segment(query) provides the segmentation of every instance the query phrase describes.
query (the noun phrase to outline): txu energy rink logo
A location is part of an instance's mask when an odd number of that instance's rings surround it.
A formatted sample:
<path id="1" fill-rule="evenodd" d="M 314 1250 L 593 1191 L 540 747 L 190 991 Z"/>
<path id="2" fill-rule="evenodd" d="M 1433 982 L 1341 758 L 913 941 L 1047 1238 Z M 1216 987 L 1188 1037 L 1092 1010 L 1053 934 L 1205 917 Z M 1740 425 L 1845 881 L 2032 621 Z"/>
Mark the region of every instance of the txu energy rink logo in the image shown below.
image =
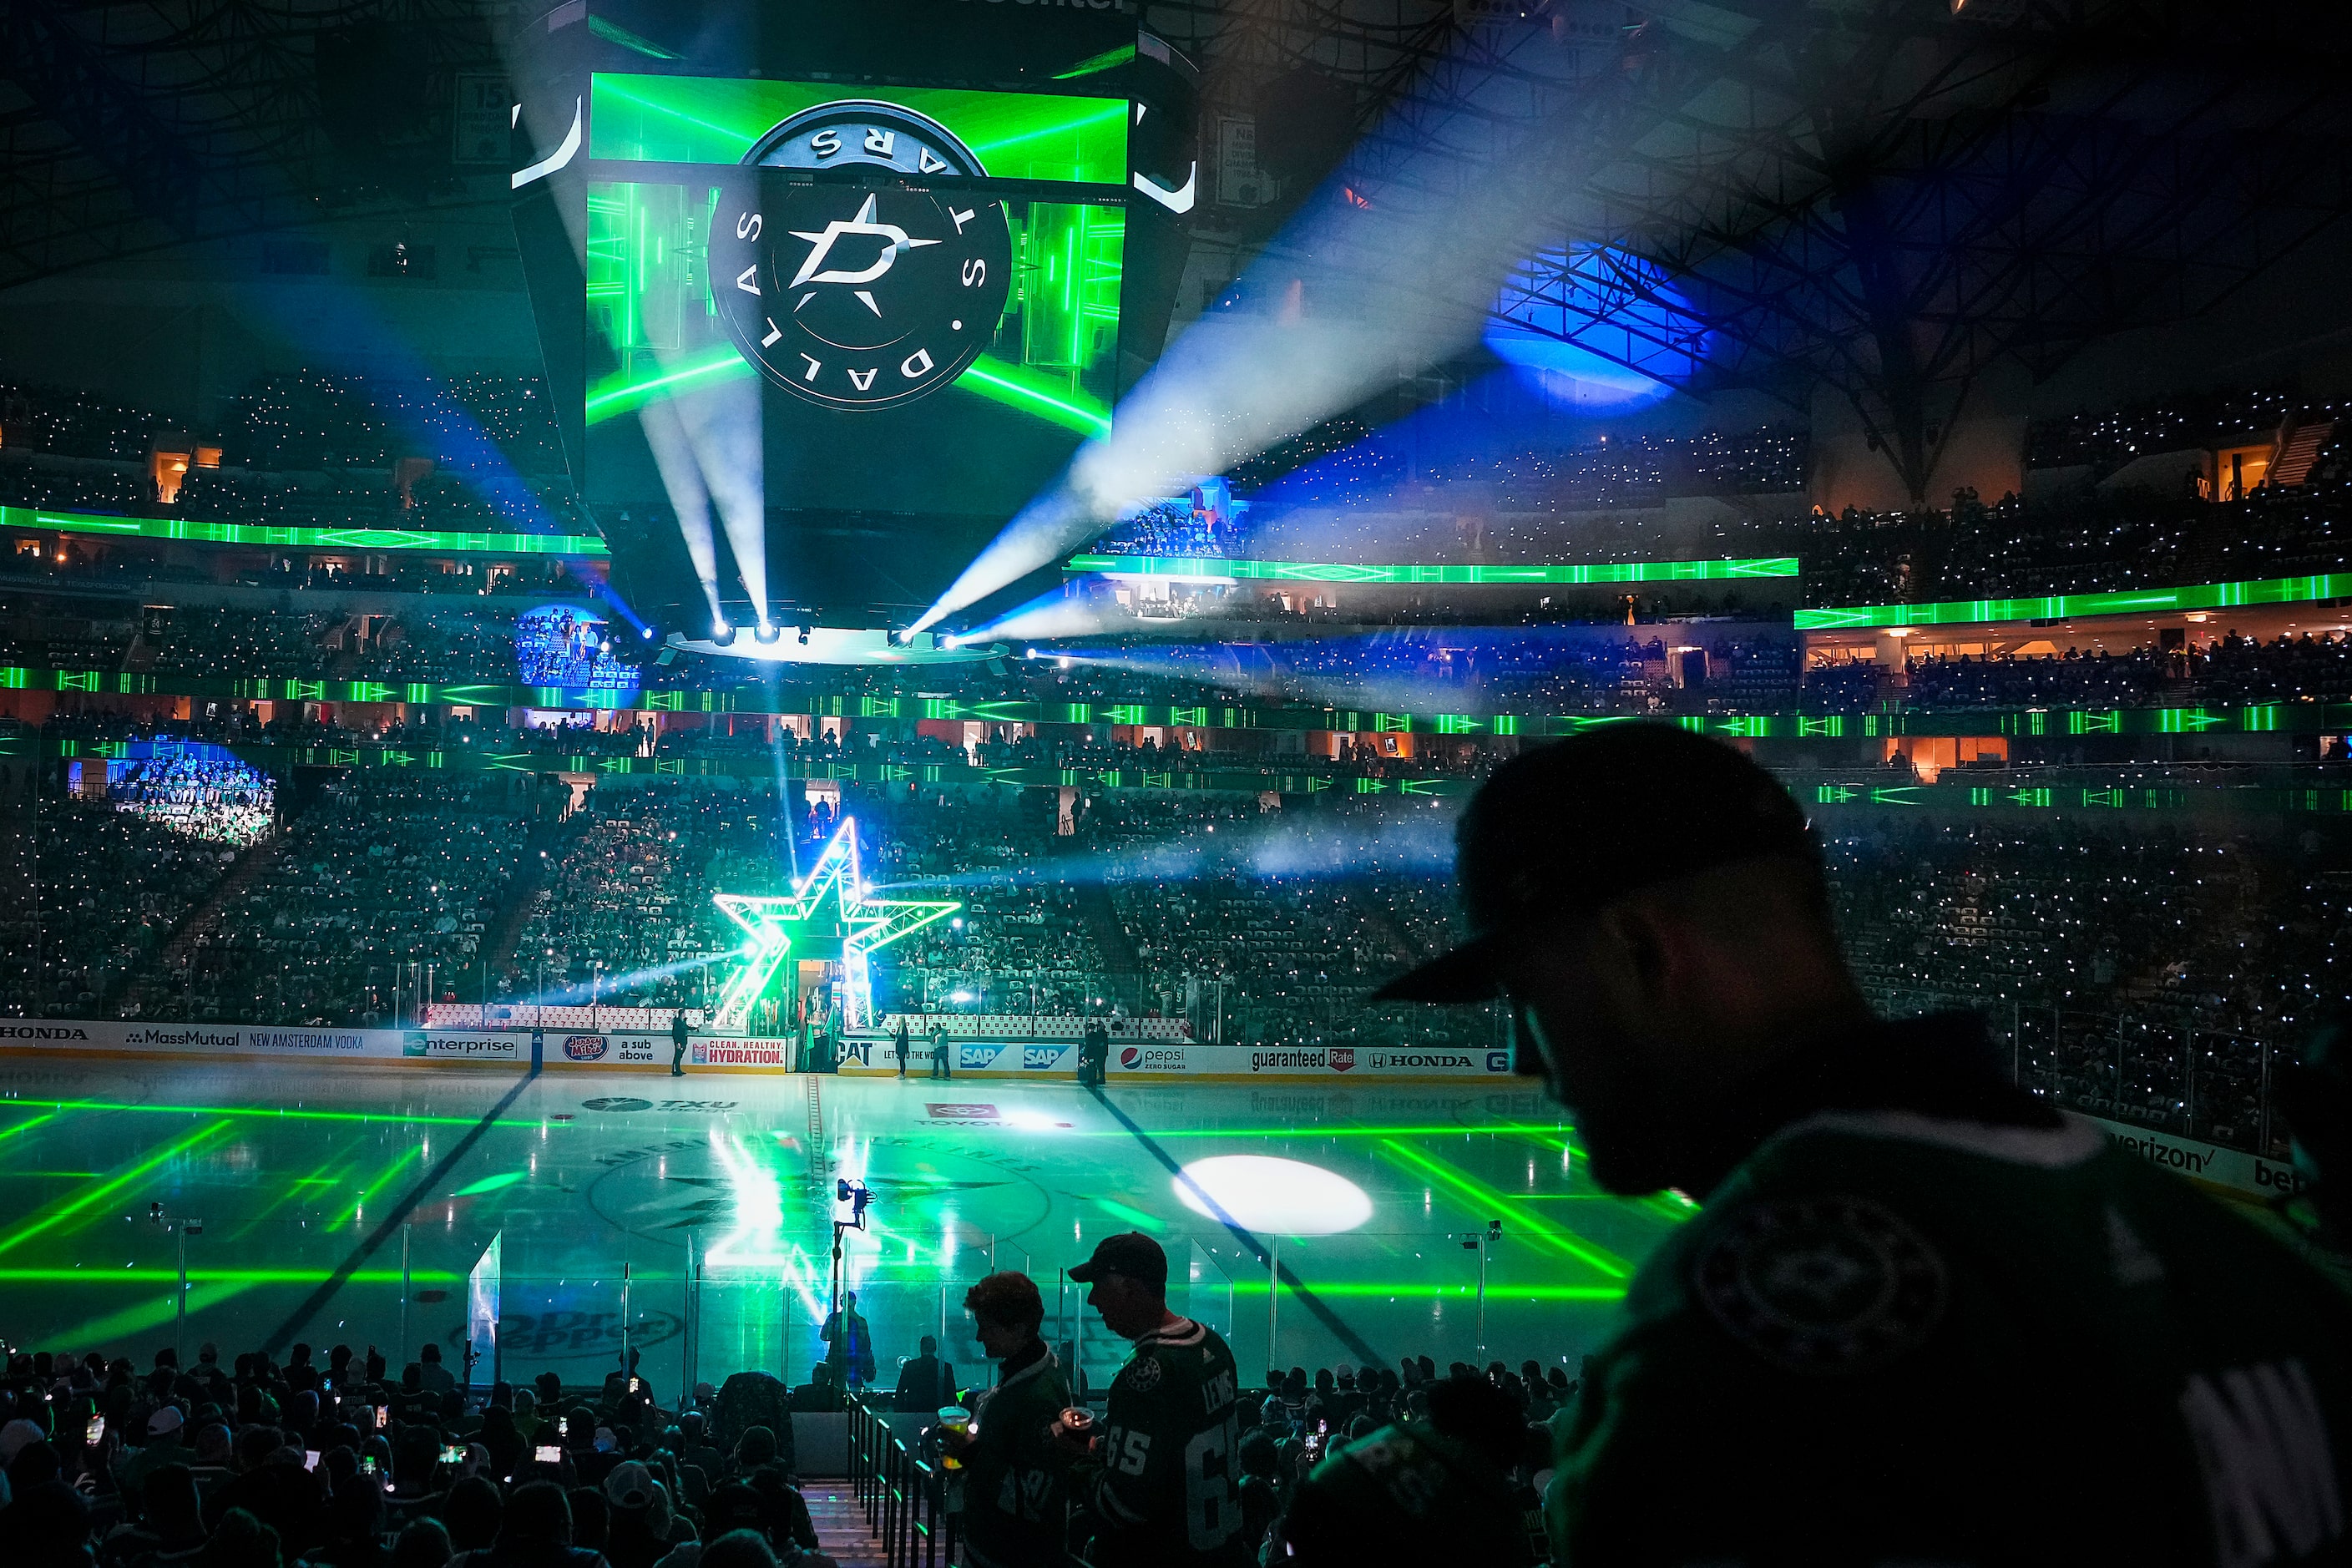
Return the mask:
<path id="1" fill-rule="evenodd" d="M 976 156 L 942 125 L 900 106 L 846 100 L 806 110 L 774 127 L 747 153 L 745 172 L 721 190 L 709 233 L 709 277 L 721 316 L 740 352 L 772 381 L 814 405 L 846 410 L 880 409 L 913 402 L 952 382 L 992 340 L 1009 296 L 1012 260 L 1009 226 L 1003 205 L 953 190 L 935 192 L 919 183 L 929 177 L 975 178 L 986 174 Z"/>

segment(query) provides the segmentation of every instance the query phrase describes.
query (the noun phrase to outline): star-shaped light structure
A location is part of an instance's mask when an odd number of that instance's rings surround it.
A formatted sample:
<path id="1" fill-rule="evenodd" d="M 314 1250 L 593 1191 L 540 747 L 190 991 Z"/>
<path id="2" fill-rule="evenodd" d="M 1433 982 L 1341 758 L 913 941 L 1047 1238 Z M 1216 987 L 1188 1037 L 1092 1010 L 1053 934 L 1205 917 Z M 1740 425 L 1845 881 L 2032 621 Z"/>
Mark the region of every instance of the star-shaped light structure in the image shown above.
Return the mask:
<path id="1" fill-rule="evenodd" d="M 919 929 L 961 910 L 961 901 L 877 899 L 867 895 L 859 865 L 855 818 L 845 818 L 808 873 L 787 897 L 716 893 L 713 902 L 746 934 L 740 964 L 725 982 L 712 1026 L 724 1034 L 745 1029 L 752 1005 L 765 994 L 792 949 L 793 930 L 815 924 L 830 899 L 834 908 L 824 924 L 839 928 L 843 944 L 845 1026 L 855 1030 L 869 1026 L 873 1016 L 867 956 Z"/>

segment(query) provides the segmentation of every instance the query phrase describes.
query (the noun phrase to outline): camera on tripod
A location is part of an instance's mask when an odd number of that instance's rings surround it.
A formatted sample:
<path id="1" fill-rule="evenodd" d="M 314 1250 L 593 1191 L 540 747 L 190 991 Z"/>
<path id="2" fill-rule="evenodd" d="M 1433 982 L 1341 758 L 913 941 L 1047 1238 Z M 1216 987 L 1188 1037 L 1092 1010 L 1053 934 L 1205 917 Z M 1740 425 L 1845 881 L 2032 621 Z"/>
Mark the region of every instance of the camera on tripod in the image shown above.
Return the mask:
<path id="1" fill-rule="evenodd" d="M 863 1182 L 844 1178 L 836 1178 L 836 1197 L 838 1202 L 851 1205 L 852 1217 L 846 1221 L 836 1220 L 835 1224 L 862 1230 L 866 1227 L 866 1215 L 872 1199 L 870 1192 Z"/>

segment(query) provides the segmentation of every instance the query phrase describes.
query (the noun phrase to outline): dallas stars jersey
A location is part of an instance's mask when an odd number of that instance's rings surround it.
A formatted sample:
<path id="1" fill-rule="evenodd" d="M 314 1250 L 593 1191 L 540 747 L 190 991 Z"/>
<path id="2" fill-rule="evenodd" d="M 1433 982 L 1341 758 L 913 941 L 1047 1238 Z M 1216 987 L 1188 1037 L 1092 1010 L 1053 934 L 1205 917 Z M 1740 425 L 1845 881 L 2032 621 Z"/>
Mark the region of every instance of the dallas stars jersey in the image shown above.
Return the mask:
<path id="1" fill-rule="evenodd" d="M 1078 1495 L 1090 1505 L 1101 1526 L 1093 1560 L 1098 1568 L 1242 1568 L 1255 1561 L 1255 1542 L 1243 1541 L 1236 1414 L 1237 1368 L 1225 1342 L 1203 1325 L 1181 1319 L 1136 1342 L 1135 1354 L 1112 1381 L 1098 1457 L 1079 1471 Z"/>
<path id="2" fill-rule="evenodd" d="M 1070 1388 L 1055 1358 L 1049 1353 L 1010 1374 L 976 1406 L 977 1436 L 963 1459 L 965 1478 L 961 1531 L 973 1568 L 1025 1568 L 1031 1564 L 1059 1564 L 1065 1556 L 1066 1508 L 1061 1476 L 1053 1463 L 1048 1428 L 1071 1400 Z"/>
<path id="3" fill-rule="evenodd" d="M 2239 1214 L 2107 1142 L 2090 1124 L 1992 1125 L 1892 1111 L 1819 1113 L 1769 1138 L 1712 1195 L 1705 1211 L 1642 1268 L 1627 1301 L 1631 1322 L 1598 1358 L 1564 1439 L 1548 1510 L 1562 1562 L 2152 1562 L 2249 1565 L 2345 1552 L 2352 1417 L 2352 1300 Z"/>

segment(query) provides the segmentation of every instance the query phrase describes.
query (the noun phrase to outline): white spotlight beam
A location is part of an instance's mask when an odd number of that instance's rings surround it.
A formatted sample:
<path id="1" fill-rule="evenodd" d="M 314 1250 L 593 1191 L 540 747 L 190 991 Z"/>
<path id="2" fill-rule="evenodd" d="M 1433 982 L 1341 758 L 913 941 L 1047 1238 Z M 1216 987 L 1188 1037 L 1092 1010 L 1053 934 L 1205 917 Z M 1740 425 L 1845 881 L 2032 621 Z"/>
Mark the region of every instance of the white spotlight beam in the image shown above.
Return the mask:
<path id="1" fill-rule="evenodd" d="M 1014 582 L 1150 501 L 1190 485 L 1358 403 L 1369 391 L 1425 369 L 1476 340 L 1503 281 L 1545 234 L 1556 195 L 1583 169 L 1580 151 L 1561 144 L 1570 126 L 1528 123 L 1524 69 L 1484 45 L 1454 89 L 1463 100 L 1491 96 L 1517 107 L 1469 112 L 1474 121 L 1508 120 L 1520 132 L 1507 147 L 1438 133 L 1444 127 L 1393 122 L 1376 139 L 1380 184 L 1368 192 L 1349 168 L 1329 180 L 1284 240 L 1252 268 L 1245 294 L 1264 306 L 1264 314 L 1206 316 L 1193 324 L 1116 411 L 1112 431 L 1082 447 L 1059 482 L 1018 515 L 913 626 L 918 631 Z M 1604 78 L 1590 81 L 1596 97 L 1614 91 Z"/>
<path id="2" fill-rule="evenodd" d="M 667 398 L 654 398 L 639 409 L 639 418 L 698 582 L 704 591 L 714 625 L 724 619 L 717 578 L 717 560 L 709 495 L 698 461 L 673 405 Z"/>

